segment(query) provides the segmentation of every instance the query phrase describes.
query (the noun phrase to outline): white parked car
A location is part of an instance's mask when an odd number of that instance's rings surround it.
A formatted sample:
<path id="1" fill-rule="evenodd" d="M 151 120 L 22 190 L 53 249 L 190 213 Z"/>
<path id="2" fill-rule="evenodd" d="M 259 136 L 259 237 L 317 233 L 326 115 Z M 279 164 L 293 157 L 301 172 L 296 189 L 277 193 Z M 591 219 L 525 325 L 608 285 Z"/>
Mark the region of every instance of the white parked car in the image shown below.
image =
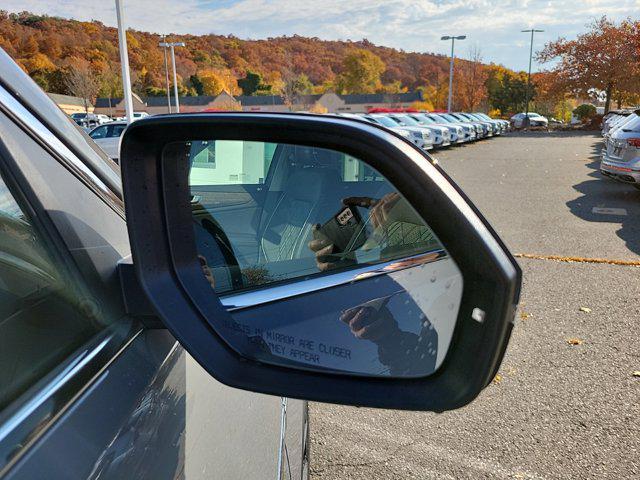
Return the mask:
<path id="1" fill-rule="evenodd" d="M 133 116 L 132 121 L 134 121 L 151 116 L 146 112 L 133 112 Z M 118 121 L 126 121 L 126 116 L 120 116 L 122 117 L 117 117 L 113 120 Z"/>
<path id="2" fill-rule="evenodd" d="M 122 121 L 118 121 L 98 126 L 89 132 L 89 136 L 104 150 L 107 155 L 115 161 L 119 163 L 119 153 L 120 139 L 127 126 L 127 123 Z"/>
<path id="3" fill-rule="evenodd" d="M 395 131 L 402 130 L 409 132 L 410 136 L 409 139 L 420 148 L 426 150 L 430 150 L 434 148 L 434 136 L 432 131 L 420 127 L 404 126 L 397 121 L 384 114 L 368 114 L 363 116 L 364 118 L 370 121 L 381 125 L 387 128 Z"/>
<path id="4" fill-rule="evenodd" d="M 622 182 L 631 184 L 635 187 L 640 189 L 640 116 L 634 113 L 627 118 L 623 125 L 608 135 L 605 140 L 605 147 L 603 150 L 600 168 L 601 173 L 606 176 Z"/>
<path id="5" fill-rule="evenodd" d="M 534 127 L 547 127 L 549 122 L 547 118 L 539 114 L 534 112 L 530 112 L 526 114 L 522 112 L 514 115 L 510 118 L 510 120 L 514 128 L 522 128 L 527 125 L 525 125 L 525 119 L 528 114 L 529 120 L 529 126 Z"/>

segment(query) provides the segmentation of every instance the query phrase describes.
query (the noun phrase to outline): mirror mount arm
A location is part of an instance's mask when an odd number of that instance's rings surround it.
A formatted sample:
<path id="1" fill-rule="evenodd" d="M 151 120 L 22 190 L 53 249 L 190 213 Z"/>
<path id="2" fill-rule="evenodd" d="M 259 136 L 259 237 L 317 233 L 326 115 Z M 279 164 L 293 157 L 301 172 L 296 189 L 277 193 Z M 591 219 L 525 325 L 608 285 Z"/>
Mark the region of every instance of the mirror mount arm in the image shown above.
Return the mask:
<path id="1" fill-rule="evenodd" d="M 118 262 L 117 267 L 117 272 L 119 279 L 123 303 L 127 315 L 140 321 L 143 325 L 145 329 L 164 329 L 166 327 L 155 312 L 144 291 L 136 274 L 131 254 Z"/>

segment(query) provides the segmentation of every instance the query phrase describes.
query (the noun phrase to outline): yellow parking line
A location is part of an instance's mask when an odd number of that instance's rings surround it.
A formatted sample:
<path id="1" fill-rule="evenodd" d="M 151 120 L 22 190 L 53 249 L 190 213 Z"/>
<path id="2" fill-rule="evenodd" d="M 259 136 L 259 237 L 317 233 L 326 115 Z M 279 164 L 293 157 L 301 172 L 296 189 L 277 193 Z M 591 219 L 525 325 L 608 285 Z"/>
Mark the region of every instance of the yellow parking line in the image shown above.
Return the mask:
<path id="1" fill-rule="evenodd" d="M 524 253 L 517 253 L 513 255 L 517 258 L 522 258 L 543 260 L 547 260 L 570 263 L 585 263 L 604 264 L 640 267 L 640 260 L 636 261 L 618 260 L 614 259 L 596 258 L 574 257 L 551 255 L 528 254 Z"/>

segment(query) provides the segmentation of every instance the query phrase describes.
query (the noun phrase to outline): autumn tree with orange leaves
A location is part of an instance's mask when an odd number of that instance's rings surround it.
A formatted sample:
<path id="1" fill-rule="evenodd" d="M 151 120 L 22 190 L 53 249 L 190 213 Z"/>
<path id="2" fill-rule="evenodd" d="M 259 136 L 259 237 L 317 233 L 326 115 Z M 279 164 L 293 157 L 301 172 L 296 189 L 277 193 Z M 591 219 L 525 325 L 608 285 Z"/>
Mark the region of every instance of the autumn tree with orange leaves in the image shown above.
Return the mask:
<path id="1" fill-rule="evenodd" d="M 480 49 L 476 46 L 472 46 L 469 51 L 469 56 L 468 60 L 455 60 L 454 97 L 456 101 L 455 109 L 471 112 L 475 111 L 478 107 L 487 97 L 487 89 L 485 84 L 488 78 L 488 72 L 482 62 L 482 57 Z"/>
<path id="2" fill-rule="evenodd" d="M 558 64 L 551 69 L 559 83 L 561 89 L 570 90 L 579 94 L 587 95 L 594 89 L 604 92 L 605 98 L 605 113 L 609 110 L 613 98 L 632 94 L 640 89 L 640 22 L 627 19 L 618 24 L 604 17 L 589 25 L 589 31 L 580 35 L 574 40 L 559 39 L 546 45 L 537 55 L 537 61 L 548 62 L 558 59 Z"/>

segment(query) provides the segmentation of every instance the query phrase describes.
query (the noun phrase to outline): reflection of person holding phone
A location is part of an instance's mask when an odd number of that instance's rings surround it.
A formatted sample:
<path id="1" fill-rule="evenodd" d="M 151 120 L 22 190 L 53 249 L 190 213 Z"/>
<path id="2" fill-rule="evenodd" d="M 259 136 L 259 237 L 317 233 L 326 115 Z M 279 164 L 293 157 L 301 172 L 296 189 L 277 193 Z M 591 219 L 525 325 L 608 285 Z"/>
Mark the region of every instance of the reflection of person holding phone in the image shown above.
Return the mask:
<path id="1" fill-rule="evenodd" d="M 371 341 L 378 346 L 378 361 L 388 367 L 390 375 L 397 376 L 425 375 L 431 373 L 435 368 L 438 340 L 437 332 L 426 318 L 423 320 L 420 333 L 416 334 L 400 330 L 398 323 L 387 305 L 391 296 L 380 299 L 376 299 L 345 311 L 340 316 L 341 321 L 348 325 L 353 335 L 357 338 Z"/>
<path id="2" fill-rule="evenodd" d="M 374 236 L 395 222 L 404 222 L 422 226 L 424 223 L 418 215 L 413 211 L 408 202 L 397 193 L 393 192 L 386 195 L 380 199 L 375 199 L 368 197 L 350 197 L 343 199 L 344 209 L 324 225 L 313 225 L 312 230 L 314 239 L 309 244 L 309 248 L 315 253 L 318 270 L 325 271 L 340 267 L 351 265 L 355 263 L 355 250 L 361 246 L 367 241 L 366 234 L 362 229 L 363 223 L 359 216 L 356 207 L 370 208 L 369 219 L 374 230 Z M 341 227 L 346 231 L 357 236 L 349 242 L 345 241 L 340 231 Z M 340 224 L 342 220 L 347 217 L 350 223 Z M 361 230 L 354 230 L 357 226 Z"/>

